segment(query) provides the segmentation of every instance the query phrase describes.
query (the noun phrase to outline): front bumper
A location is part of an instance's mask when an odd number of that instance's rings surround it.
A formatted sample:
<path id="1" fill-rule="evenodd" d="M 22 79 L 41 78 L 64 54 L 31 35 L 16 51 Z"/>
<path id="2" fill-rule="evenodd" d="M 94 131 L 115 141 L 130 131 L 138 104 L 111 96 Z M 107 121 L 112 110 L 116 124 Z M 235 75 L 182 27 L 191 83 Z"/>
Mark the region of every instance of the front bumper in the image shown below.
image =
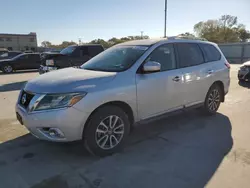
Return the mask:
<path id="1" fill-rule="evenodd" d="M 238 79 L 241 80 L 250 80 L 250 70 L 249 72 L 250 69 L 245 69 L 247 70 L 239 70 L 238 73 Z"/>
<path id="2" fill-rule="evenodd" d="M 31 134 L 40 139 L 45 140 L 59 142 L 68 142 L 72 141 L 81 140 L 82 138 L 83 129 L 89 115 L 89 114 L 85 113 L 74 108 L 74 107 L 62 109 L 51 110 L 36 112 L 32 112 L 30 113 L 20 105 L 16 103 L 16 113 L 21 116 L 22 121 L 24 126 L 29 130 Z M 41 130 L 50 129 L 48 128 L 59 129 L 63 133 L 64 137 L 52 137 Z M 20 120 L 20 116 L 18 119 Z"/>

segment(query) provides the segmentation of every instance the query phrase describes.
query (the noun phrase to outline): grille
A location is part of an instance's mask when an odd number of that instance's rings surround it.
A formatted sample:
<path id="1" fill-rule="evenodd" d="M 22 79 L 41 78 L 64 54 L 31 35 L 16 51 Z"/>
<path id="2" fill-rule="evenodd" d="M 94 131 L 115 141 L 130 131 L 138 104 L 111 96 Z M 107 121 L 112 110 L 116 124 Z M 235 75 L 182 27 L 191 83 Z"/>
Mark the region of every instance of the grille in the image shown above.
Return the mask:
<path id="1" fill-rule="evenodd" d="M 34 95 L 27 92 L 23 90 L 20 98 L 19 104 L 26 108 L 27 108 L 30 102 L 34 96 Z"/>

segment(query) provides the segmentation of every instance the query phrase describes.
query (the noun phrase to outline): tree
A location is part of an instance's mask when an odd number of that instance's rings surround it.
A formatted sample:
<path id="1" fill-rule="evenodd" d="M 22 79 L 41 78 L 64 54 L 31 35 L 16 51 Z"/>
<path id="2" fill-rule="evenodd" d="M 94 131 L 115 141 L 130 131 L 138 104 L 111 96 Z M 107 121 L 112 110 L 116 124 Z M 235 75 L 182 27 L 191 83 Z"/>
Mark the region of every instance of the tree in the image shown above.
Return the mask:
<path id="1" fill-rule="evenodd" d="M 194 25 L 194 30 L 197 35 L 202 38 L 205 38 L 210 41 L 218 43 L 235 42 L 246 41 L 249 37 L 250 39 L 249 33 L 250 32 L 246 30 L 244 25 L 242 24 L 238 24 L 238 20 L 237 17 L 229 15 L 222 15 L 220 19 L 214 20 L 208 20 L 204 22 L 200 22 Z"/>
<path id="2" fill-rule="evenodd" d="M 52 44 L 48 41 L 43 41 L 41 44 L 42 47 L 47 47 L 45 48 L 50 47 L 51 47 Z"/>
<path id="3" fill-rule="evenodd" d="M 58 45 L 58 48 L 65 48 L 72 45 L 76 45 L 78 44 L 72 41 L 71 42 L 67 41 L 63 41 L 62 44 Z"/>
<path id="4" fill-rule="evenodd" d="M 93 40 L 89 43 L 92 44 L 100 44 L 105 48 L 109 48 L 111 45 L 109 43 L 102 39 L 97 39 Z"/>

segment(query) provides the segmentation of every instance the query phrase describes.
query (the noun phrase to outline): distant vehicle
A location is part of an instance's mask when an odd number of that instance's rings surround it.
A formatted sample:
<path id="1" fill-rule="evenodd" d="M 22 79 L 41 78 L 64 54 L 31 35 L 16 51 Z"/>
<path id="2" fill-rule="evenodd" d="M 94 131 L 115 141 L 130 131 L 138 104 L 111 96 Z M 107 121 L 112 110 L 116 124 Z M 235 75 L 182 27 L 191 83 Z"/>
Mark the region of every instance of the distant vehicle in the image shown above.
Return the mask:
<path id="1" fill-rule="evenodd" d="M 5 59 L 10 59 L 20 54 L 22 54 L 22 52 L 20 51 L 9 51 L 5 53 L 4 52 L 1 56 L 0 54 L 0 60 Z"/>
<path id="2" fill-rule="evenodd" d="M 78 140 L 82 140 L 88 150 L 93 154 L 103 156 L 111 154 L 119 150 L 126 140 L 132 126 L 136 123 L 158 117 L 170 112 L 186 109 L 190 107 L 202 109 L 205 113 L 210 115 L 215 114 L 228 91 L 230 83 L 230 65 L 216 44 L 197 40 L 186 40 L 176 39 L 142 40 L 128 42 L 117 45 L 106 50 L 90 60 L 79 68 L 68 68 L 52 72 L 29 81 L 20 93 L 16 105 L 16 116 L 20 123 L 27 127 L 30 132 L 37 138 L 56 142 L 68 142 Z"/>
<path id="3" fill-rule="evenodd" d="M 0 48 L 0 55 L 2 55 L 4 53 L 8 52 L 8 50 L 4 48 Z"/>
<path id="4" fill-rule="evenodd" d="M 93 57 L 105 50 L 104 49 L 102 45 L 88 44 L 84 45 L 76 45 L 70 46 L 62 50 L 60 53 L 56 52 L 46 52 L 41 54 L 41 65 L 39 69 L 39 73 L 42 74 L 51 71 L 68 67 L 78 67 L 80 66 L 89 60 Z"/>
<path id="5" fill-rule="evenodd" d="M 10 73 L 16 70 L 34 69 L 38 69 L 40 66 L 41 61 L 40 60 L 40 54 L 34 53 L 27 54 L 29 53 L 25 54 L 22 54 L 18 55 L 15 57 L 11 59 L 0 60 L 0 69 L 5 73 Z"/>
<path id="6" fill-rule="evenodd" d="M 240 66 L 240 70 L 238 72 L 238 77 L 239 81 L 250 81 L 250 61 L 248 61 L 244 63 Z"/>

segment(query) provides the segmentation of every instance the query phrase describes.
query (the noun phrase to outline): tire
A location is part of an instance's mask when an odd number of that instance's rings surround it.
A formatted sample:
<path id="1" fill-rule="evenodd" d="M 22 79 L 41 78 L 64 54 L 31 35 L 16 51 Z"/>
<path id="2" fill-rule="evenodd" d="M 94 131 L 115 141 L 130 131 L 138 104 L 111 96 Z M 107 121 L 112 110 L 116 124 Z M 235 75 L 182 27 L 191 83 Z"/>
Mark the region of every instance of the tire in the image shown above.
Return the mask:
<path id="1" fill-rule="evenodd" d="M 220 105 L 223 93 L 220 88 L 219 85 L 215 84 L 211 86 L 206 96 L 205 103 L 204 101 L 204 106 L 203 108 L 206 115 L 211 115 L 216 114 L 217 111 Z"/>
<path id="2" fill-rule="evenodd" d="M 5 73 L 9 73 L 13 72 L 13 67 L 12 66 L 7 64 L 8 65 L 4 65 L 2 68 L 2 71 Z"/>
<path id="3" fill-rule="evenodd" d="M 105 106 L 99 109 L 91 116 L 86 128 L 85 129 L 83 134 L 83 138 L 84 144 L 86 148 L 90 153 L 94 155 L 103 157 L 104 156 L 110 155 L 120 150 L 123 146 L 125 142 L 130 131 L 130 125 L 128 117 L 126 113 L 120 108 L 116 106 L 111 105 Z M 110 127 L 110 119 L 112 123 Z"/>

